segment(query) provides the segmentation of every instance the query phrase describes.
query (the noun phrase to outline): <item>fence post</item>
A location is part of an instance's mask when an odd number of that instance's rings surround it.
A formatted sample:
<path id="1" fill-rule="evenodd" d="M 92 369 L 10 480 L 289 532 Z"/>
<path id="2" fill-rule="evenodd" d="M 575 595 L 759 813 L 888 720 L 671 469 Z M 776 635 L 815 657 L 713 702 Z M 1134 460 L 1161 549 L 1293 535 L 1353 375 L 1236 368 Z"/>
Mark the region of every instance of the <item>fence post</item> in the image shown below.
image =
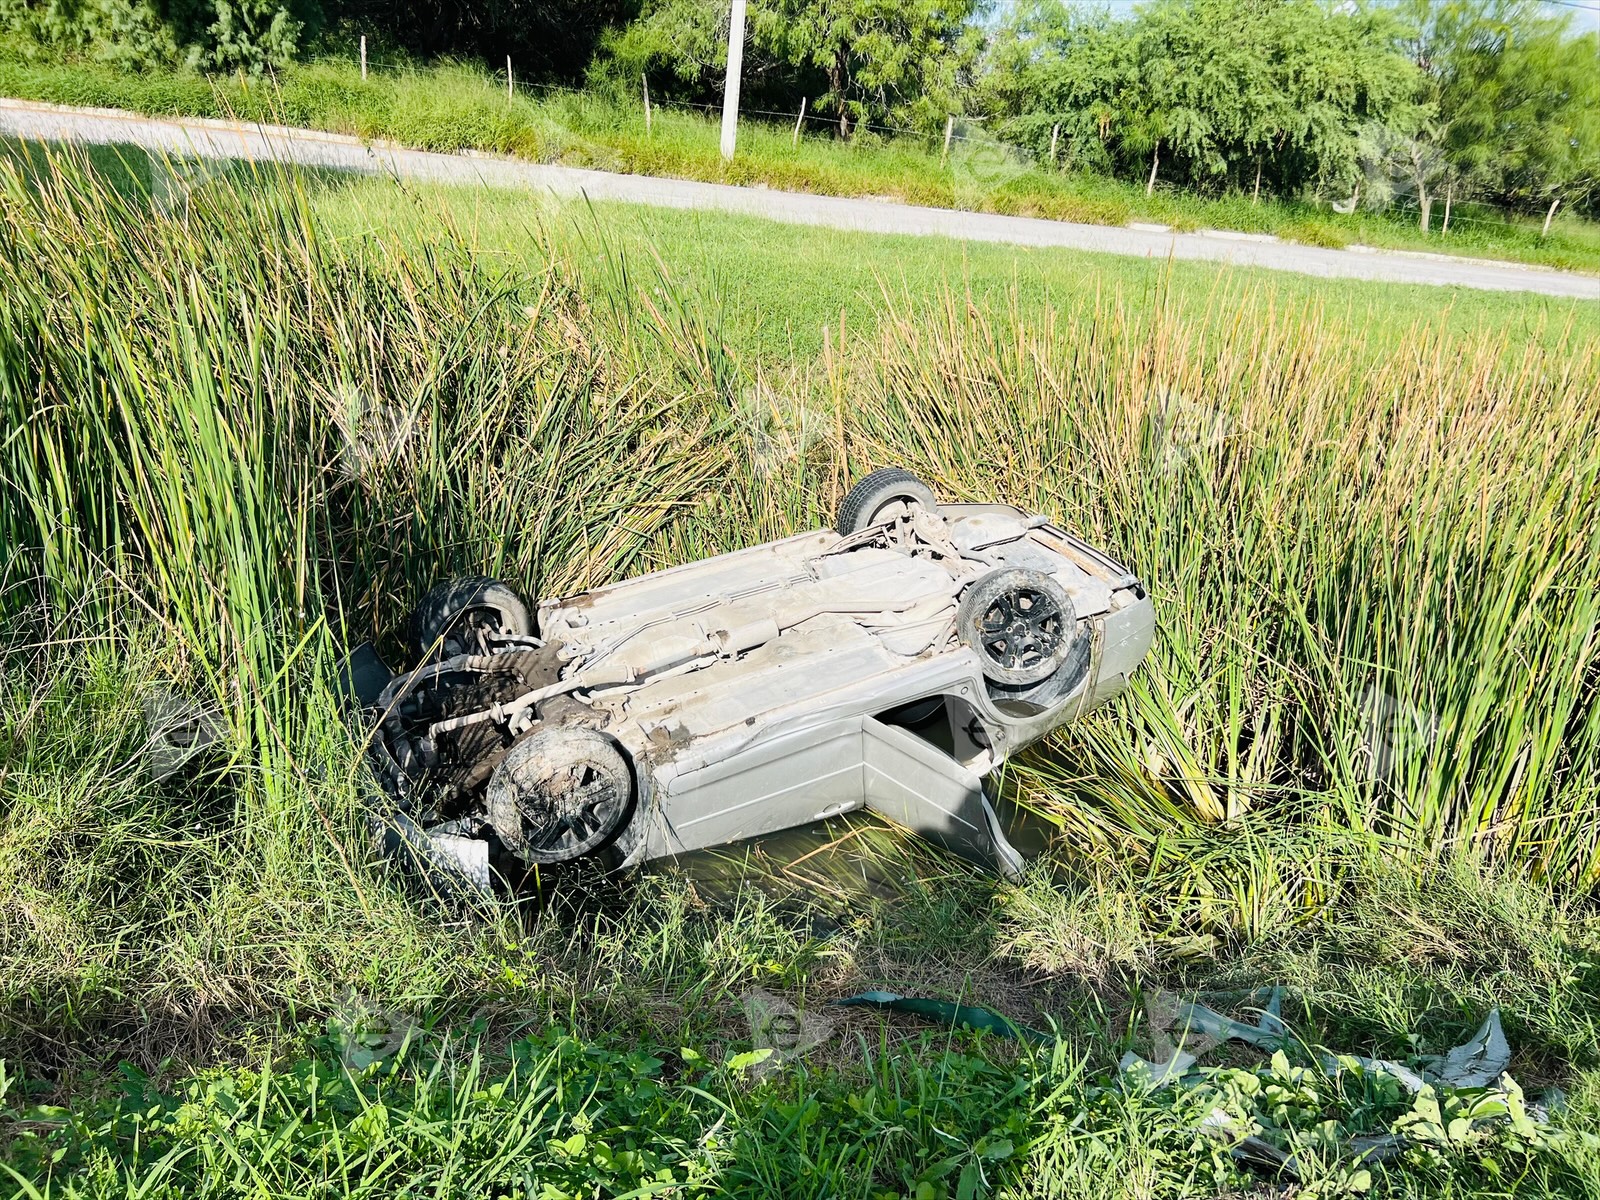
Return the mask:
<path id="1" fill-rule="evenodd" d="M 368 75 L 367 50 L 367 39 L 365 34 L 360 36 L 359 52 L 360 62 L 360 75 L 362 80 L 366 82 Z"/>
<path id="2" fill-rule="evenodd" d="M 641 80 L 643 92 L 643 102 L 647 136 L 652 136 L 652 112 L 648 89 L 647 76 L 641 72 Z"/>
<path id="3" fill-rule="evenodd" d="M 507 77 L 508 100 L 514 99 L 514 83 L 511 56 L 507 55 L 506 61 Z"/>
<path id="4" fill-rule="evenodd" d="M 807 102 L 807 98 L 804 94 L 803 96 L 792 139 L 792 148 L 797 148 L 798 142 L 798 138 L 806 112 Z"/>
<path id="5" fill-rule="evenodd" d="M 947 160 L 950 148 L 953 132 L 953 125 L 954 119 L 953 114 L 947 117 L 947 123 L 945 133 L 941 158 L 941 168 Z"/>
<path id="6" fill-rule="evenodd" d="M 1056 123 L 1053 127 L 1050 148 L 1050 161 L 1053 168 L 1057 160 L 1057 152 L 1060 124 Z"/>

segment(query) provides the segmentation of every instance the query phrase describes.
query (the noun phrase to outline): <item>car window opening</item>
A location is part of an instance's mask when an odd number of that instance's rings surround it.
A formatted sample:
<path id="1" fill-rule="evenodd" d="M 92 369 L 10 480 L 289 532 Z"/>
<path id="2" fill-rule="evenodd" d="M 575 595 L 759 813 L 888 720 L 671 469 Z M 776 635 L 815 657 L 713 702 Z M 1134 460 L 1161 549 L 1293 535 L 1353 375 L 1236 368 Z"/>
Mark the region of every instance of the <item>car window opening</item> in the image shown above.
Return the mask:
<path id="1" fill-rule="evenodd" d="M 969 765 L 986 754 L 991 746 L 988 730 L 970 704 L 956 696 L 940 694 L 904 703 L 875 714 L 875 719 L 884 724 L 902 728 L 956 760 Z"/>

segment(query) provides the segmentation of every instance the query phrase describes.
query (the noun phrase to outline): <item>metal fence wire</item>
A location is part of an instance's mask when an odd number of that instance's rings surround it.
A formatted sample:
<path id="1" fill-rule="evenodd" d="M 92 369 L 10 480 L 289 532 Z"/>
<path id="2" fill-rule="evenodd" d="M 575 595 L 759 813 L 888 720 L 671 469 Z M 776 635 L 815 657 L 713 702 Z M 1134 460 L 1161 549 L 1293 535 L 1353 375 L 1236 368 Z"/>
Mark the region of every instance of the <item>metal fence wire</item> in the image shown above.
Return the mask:
<path id="1" fill-rule="evenodd" d="M 968 143 L 989 148 L 1000 147 L 1004 153 L 1031 167 L 1049 169 L 1038 153 L 985 132 L 974 135 L 960 130 L 982 122 L 984 118 L 951 114 L 951 129 L 933 130 L 850 119 L 850 130 L 914 141 L 927 151 Z M 467 63 L 457 63 L 460 68 L 478 73 L 484 85 L 516 95 L 558 94 L 596 102 L 602 101 L 592 90 L 517 77 L 514 62 L 508 61 L 506 70 L 478 71 Z M 805 108 L 794 113 L 740 106 L 740 117 L 757 117 L 810 129 L 816 126 L 832 129 L 839 125 L 838 112 L 820 113 Z M 433 75 L 438 68 L 421 66 L 406 60 L 379 61 L 363 54 L 366 73 L 417 77 Z M 700 104 L 650 96 L 650 109 L 673 111 L 711 121 L 720 119 L 720 107 L 713 103 Z M 1368 210 L 1373 217 L 1420 219 L 1420 204 L 1407 195 L 1397 195 L 1378 210 Z M 1504 230 L 1515 225 L 1514 214 L 1487 218 L 1452 210 L 1449 227 L 1468 226 Z M 859 151 L 877 151 L 880 144 L 834 139 L 829 145 Z M 1436 230 L 1443 222 L 1444 198 L 1441 194 L 1432 206 L 1433 226 Z M 357 60 L 330 57 L 319 61 L 355 66 Z M 1571 7 L 1588 7 L 1573 0 L 1542 0 L 1546 3 L 1571 3 Z M 1462 201 L 1461 206 L 1484 207 L 1482 201 Z M 647 125 L 641 95 L 639 123 Z M 1157 191 L 1170 190 L 1170 185 L 1157 184 Z"/>

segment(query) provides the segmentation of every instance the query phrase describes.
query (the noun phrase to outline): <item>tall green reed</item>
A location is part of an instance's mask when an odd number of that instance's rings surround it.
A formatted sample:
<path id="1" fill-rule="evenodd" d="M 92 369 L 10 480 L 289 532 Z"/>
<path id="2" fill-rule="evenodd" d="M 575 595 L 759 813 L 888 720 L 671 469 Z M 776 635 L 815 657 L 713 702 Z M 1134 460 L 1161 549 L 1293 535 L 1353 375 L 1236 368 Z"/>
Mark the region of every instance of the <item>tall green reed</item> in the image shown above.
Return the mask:
<path id="1" fill-rule="evenodd" d="M 1328 315 L 1253 299 L 1238 322 L 1191 323 L 1173 306 L 1134 311 L 1114 295 L 1085 295 L 1063 311 L 981 313 L 948 293 L 928 303 L 894 300 L 876 335 L 828 349 L 819 370 L 740 361 L 718 336 L 717 319 L 653 264 L 629 263 L 600 240 L 597 270 L 555 257 L 518 275 L 487 266 L 440 212 L 436 236 L 329 239 L 298 179 L 269 170 L 182 189 L 182 204 L 111 188 L 79 162 L 57 158 L 0 178 L 0 269 L 18 282 L 0 297 L 0 537 L 47 578 L 56 604 L 93 594 L 107 578 L 183 642 L 232 713 L 268 786 L 301 770 L 293 746 L 315 722 L 304 697 L 327 687 L 339 644 L 386 630 L 437 574 L 484 569 L 549 595 L 822 521 L 852 465 L 905 463 L 957 498 L 1006 497 L 1047 510 L 1125 557 L 1151 581 L 1162 619 L 1157 651 L 1116 710 L 1065 733 L 1015 773 L 1023 796 L 1057 817 L 1076 845 L 1158 864 L 1175 838 L 1197 856 L 1208 833 L 1256 818 L 1360 830 L 1415 852 L 1478 844 L 1560 879 L 1592 881 L 1600 864 L 1595 828 L 1595 424 L 1596 349 L 1571 338 L 1517 344 L 1497 333 L 1461 338 L 1421 324 L 1397 351 L 1373 351 Z"/>
<path id="2" fill-rule="evenodd" d="M 631 567 L 654 534 L 729 470 L 728 447 L 713 436 L 720 414 L 692 384 L 648 364 L 635 338 L 604 339 L 559 263 L 537 278 L 493 277 L 449 238 L 410 247 L 381 242 L 335 247 L 319 231 L 294 180 L 281 175 L 195 189 L 179 211 L 164 211 L 143 194 L 114 191 L 78 163 L 55 158 L 33 173 L 10 165 L 0 180 L 0 269 L 17 282 L 0 301 L 0 408 L 6 416 L 2 533 L 8 545 L 34 553 L 60 596 L 82 594 L 106 574 L 124 581 L 210 665 L 243 675 L 237 696 L 253 696 L 283 673 L 284 652 L 323 622 L 386 623 L 439 571 L 488 569 L 552 591 L 587 586 Z"/>
<path id="3" fill-rule="evenodd" d="M 859 364 L 852 459 L 907 462 L 956 496 L 1004 495 L 1051 511 L 1126 557 L 1151 585 L 1161 623 L 1155 653 L 1116 709 L 1063 735 L 1020 773 L 1022 789 L 1082 843 L 1149 858 L 1154 837 L 1190 836 L 1258 815 L 1272 821 L 1326 821 L 1429 856 L 1472 845 L 1567 882 L 1600 879 L 1600 723 L 1594 662 L 1600 653 L 1600 412 L 1600 348 L 1568 334 L 1547 347 L 1494 331 L 1453 338 L 1420 323 L 1394 352 L 1372 353 L 1324 313 L 1241 304 L 1252 321 L 1202 327 L 1160 307 L 1139 318 L 1097 296 L 1052 314 L 979 313 L 948 295 L 928 303 L 901 302 Z"/>
<path id="4" fill-rule="evenodd" d="M 18 902 L 0 914 L 0 985 L 8 1000 L 0 1044 L 33 1029 L 106 1027 L 155 1044 L 179 1026 L 202 1047 L 227 1018 L 277 1014 L 359 977 L 382 995 L 472 995 L 492 959 L 475 934 L 440 939 L 437 916 L 411 904 L 394 881 L 364 865 L 363 776 L 333 693 L 343 647 L 398 628 L 409 605 L 442 574 L 483 571 L 511 578 L 534 595 L 560 594 L 660 564 L 663 556 L 732 548 L 747 530 L 696 519 L 709 497 L 731 511 L 776 512 L 786 505 L 776 488 L 735 475 L 738 429 L 714 364 L 720 342 L 696 313 L 666 303 L 635 313 L 561 257 L 520 274 L 488 269 L 444 218 L 426 239 L 331 239 L 313 216 L 303 178 L 265 168 L 224 176 L 154 161 L 172 188 L 115 188 L 76 155 L 35 155 L 0 168 L 0 472 L 6 722 L 17 748 L 0 753 L 0 878 Z M 139 705 L 163 685 L 213 700 L 227 716 L 226 763 L 189 784 L 151 785 L 138 774 Z M 132 664 L 76 700 L 70 692 L 120 658 Z M 75 737 L 94 742 L 94 754 L 62 748 Z M 125 889 L 107 910 L 106 880 Z M 39 919 L 61 935 L 41 940 Z"/>

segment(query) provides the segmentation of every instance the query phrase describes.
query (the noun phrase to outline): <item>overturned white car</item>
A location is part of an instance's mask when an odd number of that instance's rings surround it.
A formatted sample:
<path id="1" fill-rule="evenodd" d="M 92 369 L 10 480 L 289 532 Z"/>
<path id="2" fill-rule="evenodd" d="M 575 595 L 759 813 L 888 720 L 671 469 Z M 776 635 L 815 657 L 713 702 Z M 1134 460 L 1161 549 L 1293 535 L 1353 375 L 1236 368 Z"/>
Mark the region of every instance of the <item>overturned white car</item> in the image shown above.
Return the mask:
<path id="1" fill-rule="evenodd" d="M 556 863 L 596 854 L 616 868 L 773 832 L 866 808 L 1010 875 L 1021 867 L 983 791 L 982 778 L 1008 756 L 1118 692 L 1151 646 L 1154 611 L 1143 587 L 1126 569 L 1042 518 L 1002 504 L 939 505 L 927 485 L 893 467 L 859 480 L 840 505 L 837 529 L 809 532 L 539 605 L 536 622 L 512 589 L 486 578 L 455 581 L 430 591 L 413 618 L 411 636 L 422 664 L 368 691 L 372 753 L 408 841 L 446 854 L 485 885 L 492 857 L 500 867 Z"/>

